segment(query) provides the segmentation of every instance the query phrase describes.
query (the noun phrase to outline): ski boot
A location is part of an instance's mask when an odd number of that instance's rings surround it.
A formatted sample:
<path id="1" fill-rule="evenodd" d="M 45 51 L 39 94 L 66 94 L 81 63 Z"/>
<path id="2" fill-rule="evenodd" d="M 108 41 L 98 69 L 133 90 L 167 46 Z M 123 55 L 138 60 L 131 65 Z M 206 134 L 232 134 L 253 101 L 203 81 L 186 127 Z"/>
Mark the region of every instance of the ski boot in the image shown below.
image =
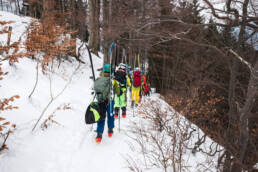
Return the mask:
<path id="1" fill-rule="evenodd" d="M 99 143 L 101 142 L 102 138 L 102 133 L 97 133 L 96 142 Z"/>
<path id="2" fill-rule="evenodd" d="M 112 137 L 113 133 L 113 129 L 108 129 L 108 137 Z"/>
<path id="3" fill-rule="evenodd" d="M 119 112 L 119 108 L 116 107 L 115 109 L 115 113 L 114 118 L 117 119 L 118 117 Z"/>
<path id="4" fill-rule="evenodd" d="M 122 117 L 125 118 L 126 118 L 126 107 L 122 107 Z"/>

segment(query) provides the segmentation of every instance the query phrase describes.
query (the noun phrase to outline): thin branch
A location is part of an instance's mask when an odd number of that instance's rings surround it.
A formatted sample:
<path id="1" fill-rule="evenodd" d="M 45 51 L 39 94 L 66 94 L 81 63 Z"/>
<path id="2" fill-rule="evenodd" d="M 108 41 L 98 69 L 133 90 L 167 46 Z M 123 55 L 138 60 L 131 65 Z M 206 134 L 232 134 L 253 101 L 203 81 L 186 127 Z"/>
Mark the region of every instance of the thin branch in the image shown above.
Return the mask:
<path id="1" fill-rule="evenodd" d="M 230 52 L 242 62 L 247 65 L 250 71 L 252 71 L 252 67 L 250 63 L 245 60 L 239 55 L 234 51 L 231 49 L 229 49 L 229 53 Z"/>
<path id="2" fill-rule="evenodd" d="M 207 0 L 203 0 L 209 7 L 211 9 L 213 16 L 219 19 L 226 20 L 230 22 L 232 22 L 232 19 L 228 18 L 230 17 L 219 16 L 216 12 L 214 6 Z"/>
<path id="3" fill-rule="evenodd" d="M 33 132 L 40 120 L 43 116 L 48 108 L 52 103 L 53 101 L 57 99 L 61 94 L 62 96 L 62 94 L 71 82 L 73 77 L 79 68 L 80 66 L 80 62 L 77 67 L 73 73 L 72 74 L 70 78 L 69 79 L 69 80 L 64 87 L 60 92 L 60 93 L 55 96 L 56 97 L 51 97 L 51 99 L 49 103 L 48 103 L 42 112 L 39 118 L 35 124 L 32 130 Z M 51 80 L 50 79 L 50 84 L 51 84 Z M 51 87 L 50 85 L 50 90 L 51 88 Z M 52 96 L 52 93 L 51 94 Z"/>
<path id="4" fill-rule="evenodd" d="M 38 80 L 38 68 L 39 62 L 37 62 L 36 71 L 36 81 L 34 87 L 32 91 L 28 97 L 28 98 L 32 98 L 31 97 L 35 90 L 37 86 Z"/>
<path id="5" fill-rule="evenodd" d="M 0 149 L 1 152 L 5 147 L 5 144 L 11 132 L 10 129 L 7 133 L 7 135 L 4 139 L 4 141 Z"/>

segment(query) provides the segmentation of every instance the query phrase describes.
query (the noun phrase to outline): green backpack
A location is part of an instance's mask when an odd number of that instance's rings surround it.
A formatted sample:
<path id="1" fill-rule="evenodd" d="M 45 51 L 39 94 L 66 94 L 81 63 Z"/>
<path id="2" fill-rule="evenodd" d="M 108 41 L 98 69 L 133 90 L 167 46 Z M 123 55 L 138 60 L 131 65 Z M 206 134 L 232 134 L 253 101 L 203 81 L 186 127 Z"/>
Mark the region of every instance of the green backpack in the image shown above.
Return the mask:
<path id="1" fill-rule="evenodd" d="M 110 78 L 108 77 L 100 77 L 96 79 L 94 83 L 94 90 L 96 94 L 97 100 L 100 103 L 106 101 L 104 100 L 109 100 L 110 90 Z"/>

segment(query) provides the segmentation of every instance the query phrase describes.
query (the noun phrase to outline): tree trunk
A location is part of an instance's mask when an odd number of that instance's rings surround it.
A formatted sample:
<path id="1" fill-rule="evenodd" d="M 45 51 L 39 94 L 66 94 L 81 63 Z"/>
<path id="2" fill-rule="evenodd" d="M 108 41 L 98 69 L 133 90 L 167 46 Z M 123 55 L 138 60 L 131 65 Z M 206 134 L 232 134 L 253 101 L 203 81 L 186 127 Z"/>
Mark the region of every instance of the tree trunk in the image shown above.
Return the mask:
<path id="1" fill-rule="evenodd" d="M 89 46 L 91 50 L 94 54 L 98 55 L 99 45 L 100 40 L 99 31 L 99 23 L 100 5 L 100 0 L 89 0 L 90 16 L 90 33 Z"/>
<path id="2" fill-rule="evenodd" d="M 258 89 L 258 59 L 253 69 L 250 74 L 250 78 L 247 91 L 246 100 L 244 105 L 239 114 L 240 118 L 240 137 L 241 149 L 240 160 L 243 164 L 245 159 L 249 138 L 249 127 L 248 122 L 250 117 L 248 117 L 248 115 L 251 111 L 254 105 L 256 98 L 257 97 L 255 93 L 257 93 Z"/>
<path id="3" fill-rule="evenodd" d="M 21 12 L 19 1 L 19 0 L 17 0 L 18 12 L 19 16 Z"/>
<path id="4" fill-rule="evenodd" d="M 133 38 L 133 33 L 131 32 L 129 32 L 129 44 L 128 42 L 129 46 L 128 50 L 129 52 L 129 64 L 133 70 L 134 66 L 134 62 L 133 64 L 134 58 L 134 56 L 132 48 L 133 48 L 131 39 Z"/>
<path id="5" fill-rule="evenodd" d="M 163 94 L 165 95 L 166 91 L 165 86 L 166 88 L 166 58 L 164 53 L 162 57 L 163 57 L 163 65 L 162 69 L 163 67 L 162 73 L 161 77 L 162 75 L 162 84 L 161 89 Z"/>
<path id="6" fill-rule="evenodd" d="M 237 141 L 237 148 L 238 146 L 240 151 L 238 155 L 234 155 L 239 161 L 238 163 L 234 162 L 233 166 L 231 171 L 238 172 L 242 171 L 243 165 L 248 166 L 250 162 L 247 162 L 246 159 L 247 158 L 246 154 L 248 150 L 249 134 L 249 129 L 248 122 L 250 117 L 248 117 L 254 105 L 256 99 L 256 95 L 255 92 L 257 92 L 258 88 L 258 83 L 257 85 L 258 79 L 258 71 L 257 73 L 258 67 L 258 61 L 256 61 L 254 68 L 250 69 L 250 75 L 245 102 L 242 108 L 237 109 L 236 104 L 235 95 L 234 97 L 235 91 L 230 93 L 232 93 L 231 98 L 229 103 L 230 107 L 231 114 L 230 115 L 231 119 L 230 124 L 236 124 L 237 121 L 240 135 L 235 138 Z M 244 37 L 246 26 L 247 8 L 249 1 L 250 0 L 245 0 L 243 4 L 242 18 L 242 22 L 239 35 L 238 38 L 238 42 L 237 51 L 240 55 L 243 51 Z M 237 59 L 234 59 L 233 66 L 231 72 L 234 80 L 236 80 L 237 64 Z M 236 81 L 234 84 L 230 82 L 230 86 L 232 86 L 230 90 L 231 91 L 235 90 L 236 85 Z M 230 140 L 234 143 L 236 141 L 234 140 Z M 230 6 L 228 3 L 228 7 L 230 10 Z M 235 128 L 231 128 L 232 131 Z M 232 122 L 232 118 L 234 119 Z"/>
<path id="7" fill-rule="evenodd" d="M 0 1 L 1 3 L 1 7 L 3 12 L 3 4 L 2 0 Z"/>
<path id="8" fill-rule="evenodd" d="M 241 163 L 246 165 L 245 158 L 246 160 L 246 153 L 248 148 L 247 148 L 249 140 L 249 128 L 248 121 L 250 117 L 248 117 L 248 115 L 251 111 L 254 105 L 254 104 L 256 97 L 256 93 L 258 89 L 258 83 L 257 85 L 258 79 L 258 61 L 257 59 L 255 66 L 251 69 L 250 73 L 250 77 L 248 85 L 246 97 L 244 105 L 239 111 L 238 118 L 239 116 L 240 141 L 239 139 L 240 146 L 240 150 L 241 150 L 239 159 Z M 242 48 L 244 48 L 242 46 L 244 42 L 244 37 L 246 26 L 247 9 L 249 1 L 250 0 L 245 0 L 243 4 L 243 13 L 241 29 L 240 28 L 238 47 L 239 53 Z"/>
<path id="9" fill-rule="evenodd" d="M 107 35 L 109 28 L 109 4 L 108 0 L 103 0 L 102 8 L 103 14 L 103 44 L 104 58 L 103 65 L 109 63 L 109 47 L 111 43 L 112 42 L 108 39 L 108 35 Z"/>

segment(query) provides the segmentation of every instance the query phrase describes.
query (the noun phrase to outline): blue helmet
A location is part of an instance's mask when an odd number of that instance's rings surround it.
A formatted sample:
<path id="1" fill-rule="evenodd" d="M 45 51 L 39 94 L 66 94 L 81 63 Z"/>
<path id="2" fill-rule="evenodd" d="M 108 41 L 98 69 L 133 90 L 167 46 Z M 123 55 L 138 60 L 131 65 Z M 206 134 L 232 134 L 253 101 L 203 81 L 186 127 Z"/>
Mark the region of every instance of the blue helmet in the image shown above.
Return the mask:
<path id="1" fill-rule="evenodd" d="M 103 72 L 106 73 L 110 73 L 110 68 L 111 68 L 110 64 L 105 64 L 103 68 Z"/>

